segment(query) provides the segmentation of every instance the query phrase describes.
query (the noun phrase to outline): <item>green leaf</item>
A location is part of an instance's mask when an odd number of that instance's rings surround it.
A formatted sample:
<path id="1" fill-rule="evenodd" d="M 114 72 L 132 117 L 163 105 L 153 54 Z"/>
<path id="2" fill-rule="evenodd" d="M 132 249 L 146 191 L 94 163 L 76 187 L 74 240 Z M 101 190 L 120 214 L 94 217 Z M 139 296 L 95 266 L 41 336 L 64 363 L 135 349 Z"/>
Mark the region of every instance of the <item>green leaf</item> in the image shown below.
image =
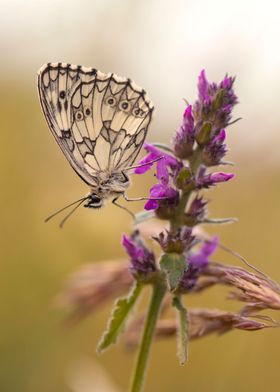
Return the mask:
<path id="1" fill-rule="evenodd" d="M 181 254 L 173 253 L 169 253 L 167 254 L 163 254 L 160 260 L 160 264 L 161 270 L 162 270 L 166 273 L 167 279 L 168 284 L 170 291 L 174 291 L 178 286 L 179 282 L 183 275 L 187 267 L 187 263 L 185 257 Z"/>
<path id="2" fill-rule="evenodd" d="M 177 340 L 178 356 L 180 363 L 180 365 L 184 365 L 187 361 L 188 357 L 188 317 L 187 310 L 182 303 L 179 297 L 177 296 L 173 298 L 173 300 L 172 305 L 177 309 L 179 318 L 177 334 Z"/>
<path id="3" fill-rule="evenodd" d="M 231 217 L 227 218 L 223 218 L 209 219 L 205 219 L 200 223 L 211 224 L 229 224 L 237 222 L 239 220 L 236 218 Z"/>
<path id="4" fill-rule="evenodd" d="M 136 214 L 135 213 L 134 223 L 135 225 L 143 222 L 147 220 L 151 219 L 155 217 L 155 215 L 153 211 L 142 211 Z"/>
<path id="5" fill-rule="evenodd" d="M 125 322 L 137 299 L 140 293 L 143 286 L 139 283 L 136 283 L 132 288 L 127 297 L 124 297 L 117 300 L 110 319 L 108 323 L 107 327 L 98 344 L 97 348 L 97 352 L 100 353 L 112 344 L 115 343 L 118 337 L 124 328 Z"/>
<path id="6" fill-rule="evenodd" d="M 171 153 L 173 156 L 174 154 L 174 153 L 172 149 L 167 145 L 163 143 L 160 143 L 156 142 L 154 143 L 150 143 L 154 146 L 164 151 Z"/>

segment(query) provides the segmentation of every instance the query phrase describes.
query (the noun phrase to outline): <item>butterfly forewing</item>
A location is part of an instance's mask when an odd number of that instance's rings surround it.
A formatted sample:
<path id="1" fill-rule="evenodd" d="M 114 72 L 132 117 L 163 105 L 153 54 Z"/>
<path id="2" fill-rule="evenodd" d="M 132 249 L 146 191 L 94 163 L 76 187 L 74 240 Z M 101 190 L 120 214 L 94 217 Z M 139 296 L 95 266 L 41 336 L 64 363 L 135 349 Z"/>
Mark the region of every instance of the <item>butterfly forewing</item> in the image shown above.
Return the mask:
<path id="1" fill-rule="evenodd" d="M 85 182 L 94 187 L 97 183 L 98 173 L 105 171 L 111 172 L 121 170 L 131 165 L 136 158 L 143 144 L 152 115 L 153 105 L 143 90 L 128 79 L 119 77 L 113 74 L 104 74 L 94 69 L 62 63 L 49 63 L 40 69 L 38 75 L 38 87 L 42 107 L 49 126 L 54 136 L 74 170 L 82 177 Z"/>

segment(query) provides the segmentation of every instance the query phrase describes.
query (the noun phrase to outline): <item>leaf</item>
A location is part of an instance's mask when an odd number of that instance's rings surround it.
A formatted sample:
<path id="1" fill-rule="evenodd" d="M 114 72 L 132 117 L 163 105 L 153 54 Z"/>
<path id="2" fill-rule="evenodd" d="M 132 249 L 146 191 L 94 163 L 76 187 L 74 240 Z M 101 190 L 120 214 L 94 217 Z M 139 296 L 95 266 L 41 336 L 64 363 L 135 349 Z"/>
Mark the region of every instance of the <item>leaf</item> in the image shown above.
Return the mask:
<path id="1" fill-rule="evenodd" d="M 155 217 L 155 215 L 153 211 L 142 211 L 138 213 L 136 213 L 134 219 L 134 223 L 135 225 L 143 222 L 147 220 L 151 219 Z"/>
<path id="2" fill-rule="evenodd" d="M 230 218 L 225 218 L 209 219 L 205 219 L 200 223 L 211 224 L 229 224 L 234 223 L 238 221 L 238 219 L 233 217 L 228 217 Z"/>
<path id="3" fill-rule="evenodd" d="M 152 145 L 164 151 L 171 153 L 173 156 L 174 154 L 174 153 L 172 149 L 167 145 L 163 143 L 155 142 L 156 143 L 152 143 Z"/>
<path id="4" fill-rule="evenodd" d="M 98 344 L 97 348 L 97 352 L 100 353 L 112 344 L 115 343 L 118 337 L 124 328 L 125 322 L 137 299 L 140 293 L 143 286 L 139 283 L 136 283 L 132 288 L 127 297 L 119 298 L 116 302 L 110 319 L 108 323 L 107 327 Z"/>
<path id="5" fill-rule="evenodd" d="M 181 254 L 173 253 L 169 253 L 167 254 L 163 254 L 160 260 L 160 264 L 161 270 L 162 270 L 166 273 L 168 285 L 170 289 L 170 291 L 174 291 L 178 286 L 179 282 L 187 268 L 187 263 L 185 257 Z"/>
<path id="6" fill-rule="evenodd" d="M 177 331 L 177 340 L 178 356 L 180 363 L 180 365 L 184 365 L 187 361 L 188 357 L 188 315 L 187 310 L 182 303 L 180 299 L 181 298 L 177 296 L 173 298 L 173 300 L 172 305 L 177 309 L 179 318 L 178 326 Z"/>

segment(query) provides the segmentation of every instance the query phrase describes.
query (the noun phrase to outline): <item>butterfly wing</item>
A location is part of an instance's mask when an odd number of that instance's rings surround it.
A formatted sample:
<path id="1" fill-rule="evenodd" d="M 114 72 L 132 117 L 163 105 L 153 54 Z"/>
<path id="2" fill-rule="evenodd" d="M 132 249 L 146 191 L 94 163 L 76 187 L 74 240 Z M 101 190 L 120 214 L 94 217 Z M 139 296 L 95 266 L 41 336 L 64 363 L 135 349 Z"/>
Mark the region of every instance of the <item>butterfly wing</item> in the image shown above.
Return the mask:
<path id="1" fill-rule="evenodd" d="M 38 87 L 41 104 L 48 124 L 56 140 L 73 168 L 85 182 L 94 187 L 98 183 L 97 178 L 99 172 L 107 171 L 111 172 L 121 170 L 134 162 L 143 144 L 152 116 L 153 106 L 143 89 L 137 86 L 129 79 L 119 77 L 113 74 L 104 74 L 94 69 L 62 63 L 49 63 L 41 68 L 38 73 Z"/>

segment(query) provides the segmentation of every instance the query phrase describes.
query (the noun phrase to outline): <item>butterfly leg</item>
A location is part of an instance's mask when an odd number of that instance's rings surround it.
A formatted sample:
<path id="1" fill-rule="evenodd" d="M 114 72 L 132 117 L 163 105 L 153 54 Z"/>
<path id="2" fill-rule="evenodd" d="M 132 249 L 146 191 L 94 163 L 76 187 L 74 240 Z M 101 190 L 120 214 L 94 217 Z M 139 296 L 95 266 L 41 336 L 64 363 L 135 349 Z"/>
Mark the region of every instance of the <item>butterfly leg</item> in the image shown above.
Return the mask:
<path id="1" fill-rule="evenodd" d="M 117 202 L 117 201 L 119 197 L 117 197 L 113 199 L 112 202 L 115 205 L 120 208 L 124 210 L 131 215 L 134 220 L 135 218 L 135 217 L 134 213 L 125 207 L 121 205 L 118 203 Z"/>

